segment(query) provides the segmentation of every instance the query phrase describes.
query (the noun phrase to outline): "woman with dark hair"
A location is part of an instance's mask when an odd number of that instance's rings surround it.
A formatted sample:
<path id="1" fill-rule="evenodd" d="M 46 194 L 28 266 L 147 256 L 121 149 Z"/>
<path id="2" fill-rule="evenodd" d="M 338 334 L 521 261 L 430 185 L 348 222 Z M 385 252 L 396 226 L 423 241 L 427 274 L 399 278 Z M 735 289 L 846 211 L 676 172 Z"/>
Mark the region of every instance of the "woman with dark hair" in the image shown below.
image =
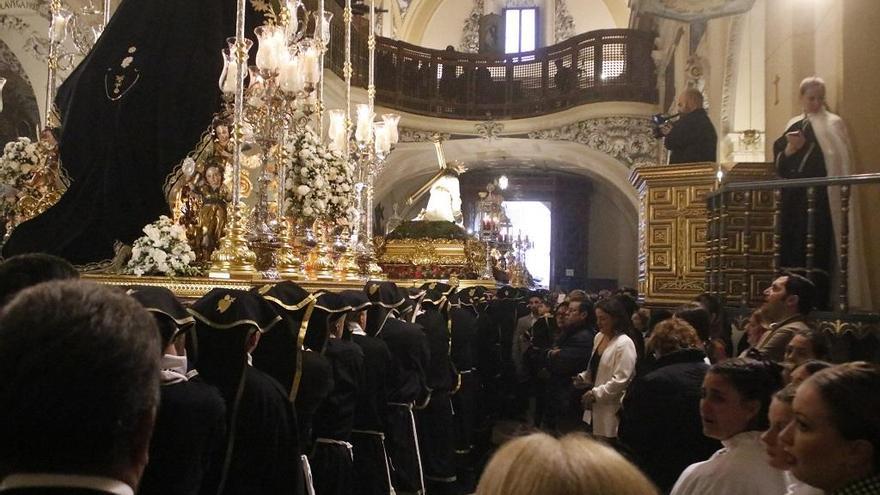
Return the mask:
<path id="1" fill-rule="evenodd" d="M 880 367 L 864 362 L 851 362 L 820 371 L 800 384 L 793 402 L 795 419 L 782 431 L 780 439 L 786 450 L 793 458 L 792 474 L 799 480 L 821 489 L 831 495 L 869 495 L 880 494 L 880 392 Z"/>
<path id="2" fill-rule="evenodd" d="M 797 386 L 804 382 L 808 378 L 819 371 L 834 366 L 831 363 L 819 360 L 809 360 L 793 368 L 789 374 L 789 382 L 793 385 Z"/>
<path id="3" fill-rule="evenodd" d="M 768 427 L 768 411 L 773 393 L 781 387 L 782 383 L 778 365 L 745 358 L 736 358 L 712 365 L 703 381 L 700 409 L 704 435 L 722 441 L 723 447 L 705 461 L 690 465 L 681 475 L 672 490 L 672 495 L 711 494 L 738 495 L 777 495 L 786 492 L 786 482 L 783 473 L 772 468 L 765 462 L 759 436 Z"/>
<path id="4" fill-rule="evenodd" d="M 574 377 L 575 386 L 590 386 L 589 390 L 581 397 L 584 408 L 583 421 L 592 424 L 594 436 L 610 439 L 616 438 L 619 420 L 617 415 L 627 387 L 634 376 L 637 357 L 636 347 L 627 332 L 631 325 L 631 321 L 622 304 L 614 298 L 600 300 L 595 307 L 598 331 L 594 339 L 593 349 L 587 370 Z"/>

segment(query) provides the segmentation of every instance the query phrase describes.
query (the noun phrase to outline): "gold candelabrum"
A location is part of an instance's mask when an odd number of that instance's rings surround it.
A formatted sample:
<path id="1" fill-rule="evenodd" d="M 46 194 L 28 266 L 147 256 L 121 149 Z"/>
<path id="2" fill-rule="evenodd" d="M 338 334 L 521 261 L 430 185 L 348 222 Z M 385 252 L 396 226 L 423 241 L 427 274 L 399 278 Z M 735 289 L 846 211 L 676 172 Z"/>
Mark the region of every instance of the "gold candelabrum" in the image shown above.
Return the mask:
<path id="1" fill-rule="evenodd" d="M 71 70 L 81 58 L 88 54 L 101 35 L 110 18 L 110 0 L 103 0 L 102 8 L 97 8 L 91 1 L 87 4 L 74 12 L 65 7 L 60 0 L 51 0 L 48 7 L 50 12 L 48 35 L 49 44 L 47 56 L 47 81 L 45 97 L 45 121 L 47 125 L 51 122 L 53 105 L 57 89 L 58 77 L 58 72 Z M 68 38 L 69 33 L 74 48 L 66 50 L 63 45 Z"/>
<path id="2" fill-rule="evenodd" d="M 374 219 L 374 184 L 383 169 L 387 158 L 399 139 L 398 132 L 399 115 L 391 113 L 381 115 L 382 122 L 376 122 L 375 105 L 375 50 L 376 44 L 375 23 L 375 0 L 370 1 L 368 49 L 369 57 L 368 73 L 367 104 L 357 104 L 357 120 L 353 122 L 351 109 L 352 105 L 351 82 L 352 73 L 351 46 L 352 1 L 346 0 L 343 16 L 345 28 L 345 59 L 343 71 L 346 87 L 346 108 L 329 111 L 328 144 L 331 149 L 342 153 L 346 160 L 354 165 L 357 176 L 357 183 L 355 189 L 358 214 L 353 223 L 353 229 L 347 240 L 347 249 L 340 257 L 348 264 L 346 279 L 354 278 L 352 260 L 356 259 L 361 278 L 378 279 L 385 277 L 377 262 L 373 231 Z"/>
<path id="3" fill-rule="evenodd" d="M 485 266 L 479 278 L 486 280 L 495 280 L 494 269 L 497 264 L 500 271 L 505 269 L 505 254 L 508 249 L 508 237 L 507 233 L 510 223 L 503 206 L 503 196 L 498 192 L 495 183 L 488 183 L 485 191 L 478 193 L 479 199 L 478 204 L 480 240 L 485 244 L 486 254 Z"/>
<path id="4" fill-rule="evenodd" d="M 211 276 L 222 278 L 300 278 L 304 277 L 301 247 L 308 243 L 298 238 L 296 226 L 291 218 L 285 216 L 285 184 L 290 157 L 285 147 L 290 137 L 309 124 L 312 116 L 323 108 L 319 99 L 323 68 L 323 53 L 329 40 L 329 22 L 331 14 L 323 11 L 323 1 L 316 13 L 307 12 L 299 0 L 287 0 L 272 23 L 262 25 L 255 30 L 258 46 L 254 66 L 247 68 L 248 54 L 253 43 L 244 36 L 244 0 L 238 0 L 236 36 L 227 40 L 229 46 L 222 50 L 224 66 L 219 83 L 231 115 L 233 132 L 231 221 L 218 249 L 212 255 Z M 259 170 L 253 215 L 246 227 L 242 220 L 241 168 L 243 145 L 258 156 Z M 314 18 L 312 36 L 307 35 L 310 18 Z M 274 181 L 277 193 L 273 197 L 269 187 Z"/>

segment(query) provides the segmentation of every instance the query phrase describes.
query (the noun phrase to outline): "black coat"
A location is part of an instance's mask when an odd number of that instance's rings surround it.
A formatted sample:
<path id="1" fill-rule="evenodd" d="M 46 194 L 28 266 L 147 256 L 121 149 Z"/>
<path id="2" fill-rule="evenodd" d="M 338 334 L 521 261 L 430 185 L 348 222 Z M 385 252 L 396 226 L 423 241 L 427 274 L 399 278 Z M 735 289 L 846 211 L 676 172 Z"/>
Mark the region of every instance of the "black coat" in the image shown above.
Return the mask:
<path id="1" fill-rule="evenodd" d="M 379 431 L 384 431 L 385 412 L 388 395 L 388 388 L 389 372 L 392 366 L 392 357 L 387 344 L 378 338 L 365 335 L 353 334 L 352 341 L 363 351 L 363 371 L 362 382 L 357 396 L 356 413 L 354 420 L 354 428 L 358 430 Z"/>
<path id="2" fill-rule="evenodd" d="M 638 466 L 664 491 L 670 490 L 684 469 L 689 465 L 709 458 L 721 446 L 718 442 L 703 435 L 699 406 L 702 382 L 709 367 L 704 361 L 705 353 L 698 349 L 687 349 L 661 356 L 657 361 L 654 370 L 641 377 L 637 377 L 630 385 L 623 403 L 618 440 L 628 448 Z"/>
<path id="3" fill-rule="evenodd" d="M 390 376 L 390 388 L 388 392 L 388 401 L 392 403 L 413 403 L 427 396 L 426 374 L 430 359 L 430 353 L 427 341 L 421 326 L 389 317 L 382 329 L 376 336 L 383 340 L 387 345 L 393 358 Z"/>
<path id="4" fill-rule="evenodd" d="M 150 446 L 149 462 L 141 479 L 138 493 L 142 495 L 159 494 L 164 495 L 209 493 L 216 494 L 222 454 L 226 444 L 226 406 L 218 390 L 214 387 L 203 382 L 197 377 L 191 380 L 162 386 L 160 405 Z"/>
<path id="5" fill-rule="evenodd" d="M 287 393 L 275 379 L 248 365 L 244 377 L 245 383 L 234 430 L 235 440 L 231 464 L 223 494 L 246 495 L 292 493 L 297 493 L 302 482 L 302 475 L 299 451 L 296 417 Z M 232 408 L 232 404 L 227 403 L 227 412 Z"/>
<path id="6" fill-rule="evenodd" d="M 344 441 L 348 441 L 353 427 L 355 410 L 359 388 L 362 380 L 364 361 L 364 356 L 360 347 L 353 342 L 340 339 L 331 338 L 328 342 L 325 355 L 330 362 L 333 370 L 334 385 L 331 392 L 318 408 L 314 420 L 314 433 L 317 438 L 326 438 Z"/>
<path id="7" fill-rule="evenodd" d="M 672 152 L 669 160 L 670 164 L 701 162 L 716 162 L 717 135 L 714 127 L 705 110 L 701 108 L 683 115 L 673 126 L 670 133 L 665 137 L 664 144 L 666 148 Z"/>

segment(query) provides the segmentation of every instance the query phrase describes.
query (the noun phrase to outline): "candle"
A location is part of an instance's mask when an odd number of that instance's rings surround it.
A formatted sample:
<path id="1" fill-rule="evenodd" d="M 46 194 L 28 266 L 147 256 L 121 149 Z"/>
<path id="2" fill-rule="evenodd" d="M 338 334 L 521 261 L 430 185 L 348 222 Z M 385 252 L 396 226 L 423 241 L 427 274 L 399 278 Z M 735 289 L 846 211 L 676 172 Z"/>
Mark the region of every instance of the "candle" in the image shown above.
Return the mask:
<path id="1" fill-rule="evenodd" d="M 330 138 L 330 149 L 339 152 L 344 152 L 347 136 L 346 137 L 345 121 L 346 115 L 344 110 L 339 109 L 329 110 L 329 117 L 330 121 L 328 129 L 328 135 Z"/>
<path id="2" fill-rule="evenodd" d="M 375 141 L 375 152 L 379 155 L 384 155 L 390 151 L 390 143 L 387 129 L 384 123 L 377 123 L 374 125 Z"/>
<path id="3" fill-rule="evenodd" d="M 325 48 L 329 45 L 330 39 L 330 29 L 333 13 L 325 10 L 323 14 L 323 20 L 321 32 L 321 40 Z"/>
<path id="4" fill-rule="evenodd" d="M 302 51 L 302 66 L 304 82 L 309 85 L 313 85 L 317 83 L 319 79 L 320 67 L 319 55 L 316 47 L 309 45 Z"/>
<path id="5" fill-rule="evenodd" d="M 300 70 L 300 61 L 298 56 L 291 56 L 288 54 L 287 60 L 282 64 L 279 77 L 279 83 L 282 90 L 289 93 L 294 93 L 300 91 L 302 88 L 302 80 Z"/>
<path id="6" fill-rule="evenodd" d="M 374 114 L 371 110 L 369 104 L 357 104 L 357 124 L 355 136 L 358 142 L 365 143 L 369 141 L 372 137 L 372 127 L 374 116 Z"/>
<path id="7" fill-rule="evenodd" d="M 230 52 L 228 48 L 224 48 L 221 52 L 224 63 L 224 67 L 220 79 L 220 88 L 223 93 L 231 94 L 235 92 L 238 72 L 238 67 L 234 56 Z"/>
<path id="8" fill-rule="evenodd" d="M 286 6 L 289 16 L 288 22 L 286 26 L 285 33 L 288 39 L 294 36 L 298 30 L 298 9 L 301 4 L 300 0 L 286 0 Z"/>
<path id="9" fill-rule="evenodd" d="M 255 33 L 258 39 L 258 48 L 256 58 L 256 65 L 262 71 L 274 71 L 278 70 L 281 59 L 281 51 L 285 50 L 283 34 L 279 31 L 277 27 L 268 25 L 263 25 L 255 28 Z"/>
<path id="10" fill-rule="evenodd" d="M 400 119 L 400 115 L 392 113 L 384 114 L 383 113 L 382 118 L 389 137 L 389 144 L 392 145 L 397 144 L 399 140 L 398 125 Z"/>
<path id="11" fill-rule="evenodd" d="M 50 40 L 57 43 L 63 42 L 66 34 L 66 26 L 73 13 L 65 9 L 62 9 L 53 14 L 50 29 Z"/>

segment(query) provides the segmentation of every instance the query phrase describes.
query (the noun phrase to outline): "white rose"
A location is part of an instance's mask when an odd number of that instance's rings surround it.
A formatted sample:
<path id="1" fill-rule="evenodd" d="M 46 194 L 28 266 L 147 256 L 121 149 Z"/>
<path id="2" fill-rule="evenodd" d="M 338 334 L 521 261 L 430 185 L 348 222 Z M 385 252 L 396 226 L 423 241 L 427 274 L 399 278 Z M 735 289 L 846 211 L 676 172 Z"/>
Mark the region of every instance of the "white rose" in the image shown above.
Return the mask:
<path id="1" fill-rule="evenodd" d="M 324 179 L 320 176 L 319 176 L 315 179 L 314 184 L 314 186 L 319 189 L 323 188 L 325 185 Z"/>
<path id="2" fill-rule="evenodd" d="M 314 212 L 314 210 L 310 207 L 304 207 L 302 211 L 303 215 L 308 216 L 313 216 Z"/>
<path id="3" fill-rule="evenodd" d="M 296 190 L 296 194 L 299 196 L 304 196 L 310 192 L 311 188 L 310 188 L 306 185 L 300 185 Z"/>
<path id="4" fill-rule="evenodd" d="M 160 234 L 159 229 L 152 225 L 148 225 L 142 230 L 152 242 L 158 242 L 160 238 Z"/>
<path id="5" fill-rule="evenodd" d="M 151 255 L 154 260 L 158 263 L 164 263 L 167 259 L 168 258 L 167 253 L 159 249 L 152 249 L 151 251 Z"/>

